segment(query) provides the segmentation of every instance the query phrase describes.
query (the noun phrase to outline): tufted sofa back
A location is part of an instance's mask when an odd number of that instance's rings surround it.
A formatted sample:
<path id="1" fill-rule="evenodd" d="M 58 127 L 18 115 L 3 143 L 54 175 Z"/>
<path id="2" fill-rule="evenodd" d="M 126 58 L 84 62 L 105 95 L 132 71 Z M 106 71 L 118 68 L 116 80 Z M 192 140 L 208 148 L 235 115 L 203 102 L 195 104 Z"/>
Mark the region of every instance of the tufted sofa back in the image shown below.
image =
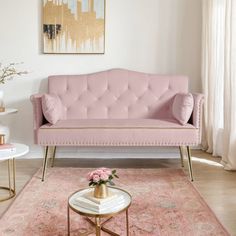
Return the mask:
<path id="1" fill-rule="evenodd" d="M 172 118 L 171 112 L 171 108 L 175 94 L 188 92 L 188 78 L 183 76 L 166 76 L 149 74 L 120 69 L 113 69 L 106 71 L 84 75 L 68 75 L 50 76 L 49 79 L 48 86 L 49 93 L 57 94 L 61 99 L 63 106 L 63 119 L 121 119 L 154 118 Z"/>

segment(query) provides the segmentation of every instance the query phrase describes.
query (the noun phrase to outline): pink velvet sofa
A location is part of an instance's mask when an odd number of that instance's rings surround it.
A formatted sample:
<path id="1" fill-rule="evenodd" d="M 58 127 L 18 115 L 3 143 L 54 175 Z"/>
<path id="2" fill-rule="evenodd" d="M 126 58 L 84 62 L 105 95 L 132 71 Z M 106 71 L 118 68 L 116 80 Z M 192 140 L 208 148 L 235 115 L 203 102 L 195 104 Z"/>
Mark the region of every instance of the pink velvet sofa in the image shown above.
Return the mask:
<path id="1" fill-rule="evenodd" d="M 169 76 L 149 74 L 119 69 L 112 69 L 112 70 L 82 75 L 68 75 L 50 76 L 48 79 L 48 93 L 58 97 L 61 103 L 61 108 L 59 120 L 54 124 L 49 123 L 44 116 L 42 105 L 43 94 L 32 95 L 31 100 L 33 105 L 34 121 L 34 135 L 36 144 L 46 147 L 45 155 L 43 165 L 43 172 L 42 181 L 44 178 L 48 156 L 48 147 L 54 147 L 53 160 L 55 159 L 56 146 L 174 146 L 179 147 L 181 160 L 183 166 L 183 147 L 187 150 L 187 156 L 191 180 L 193 180 L 190 147 L 199 145 L 201 137 L 201 122 L 203 98 L 203 94 L 192 94 L 193 101 L 193 105 L 190 116 L 186 123 L 182 124 L 176 117 L 173 112 L 187 112 L 180 107 L 181 101 L 175 101 L 176 96 L 188 94 L 188 78 L 183 76 Z M 182 101 L 184 108 L 186 107 L 186 101 Z"/>

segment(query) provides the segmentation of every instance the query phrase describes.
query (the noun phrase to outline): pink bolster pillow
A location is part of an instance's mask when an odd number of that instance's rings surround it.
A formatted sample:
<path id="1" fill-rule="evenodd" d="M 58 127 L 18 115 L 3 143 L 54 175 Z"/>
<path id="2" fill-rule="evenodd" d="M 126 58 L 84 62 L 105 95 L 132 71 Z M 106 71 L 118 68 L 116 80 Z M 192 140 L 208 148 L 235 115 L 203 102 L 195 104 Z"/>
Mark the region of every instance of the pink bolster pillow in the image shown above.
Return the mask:
<path id="1" fill-rule="evenodd" d="M 51 94 L 44 94 L 42 97 L 42 108 L 44 116 L 49 123 L 54 124 L 61 118 L 62 108 L 61 100 L 60 99 L 57 95 Z"/>
<path id="2" fill-rule="evenodd" d="M 172 113 L 175 119 L 176 119 L 183 125 L 187 124 L 191 116 L 193 109 L 194 105 L 194 101 L 193 97 L 191 93 L 179 93 L 178 95 L 177 93 L 174 99 L 172 107 Z"/>

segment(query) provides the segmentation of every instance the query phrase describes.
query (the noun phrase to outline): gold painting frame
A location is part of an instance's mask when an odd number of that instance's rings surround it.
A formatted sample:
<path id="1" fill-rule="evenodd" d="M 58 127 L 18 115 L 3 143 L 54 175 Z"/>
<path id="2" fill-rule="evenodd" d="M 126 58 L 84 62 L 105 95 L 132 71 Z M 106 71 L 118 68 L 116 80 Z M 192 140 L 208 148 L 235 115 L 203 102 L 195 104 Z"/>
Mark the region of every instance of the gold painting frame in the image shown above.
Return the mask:
<path id="1" fill-rule="evenodd" d="M 48 54 L 105 54 L 105 18 L 106 0 L 43 0 L 43 53 Z"/>

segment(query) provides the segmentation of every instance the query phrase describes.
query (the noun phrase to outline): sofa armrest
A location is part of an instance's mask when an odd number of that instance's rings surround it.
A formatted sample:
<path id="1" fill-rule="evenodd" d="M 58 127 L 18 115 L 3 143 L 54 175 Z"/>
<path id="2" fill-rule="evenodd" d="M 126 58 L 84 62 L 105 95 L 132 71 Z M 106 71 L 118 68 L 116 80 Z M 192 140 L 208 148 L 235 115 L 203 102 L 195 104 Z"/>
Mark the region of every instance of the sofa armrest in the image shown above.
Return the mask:
<path id="1" fill-rule="evenodd" d="M 191 122 L 196 128 L 201 128 L 202 119 L 203 109 L 204 95 L 199 93 L 193 93 L 192 96 L 193 94 L 194 101 L 194 105 Z"/>
<path id="2" fill-rule="evenodd" d="M 33 107 L 33 122 L 34 136 L 34 140 L 37 145 L 37 131 L 44 123 L 45 119 L 43 115 L 42 106 L 42 95 L 44 94 L 33 94 L 35 95 L 31 95 L 30 99 L 32 103 Z"/>

